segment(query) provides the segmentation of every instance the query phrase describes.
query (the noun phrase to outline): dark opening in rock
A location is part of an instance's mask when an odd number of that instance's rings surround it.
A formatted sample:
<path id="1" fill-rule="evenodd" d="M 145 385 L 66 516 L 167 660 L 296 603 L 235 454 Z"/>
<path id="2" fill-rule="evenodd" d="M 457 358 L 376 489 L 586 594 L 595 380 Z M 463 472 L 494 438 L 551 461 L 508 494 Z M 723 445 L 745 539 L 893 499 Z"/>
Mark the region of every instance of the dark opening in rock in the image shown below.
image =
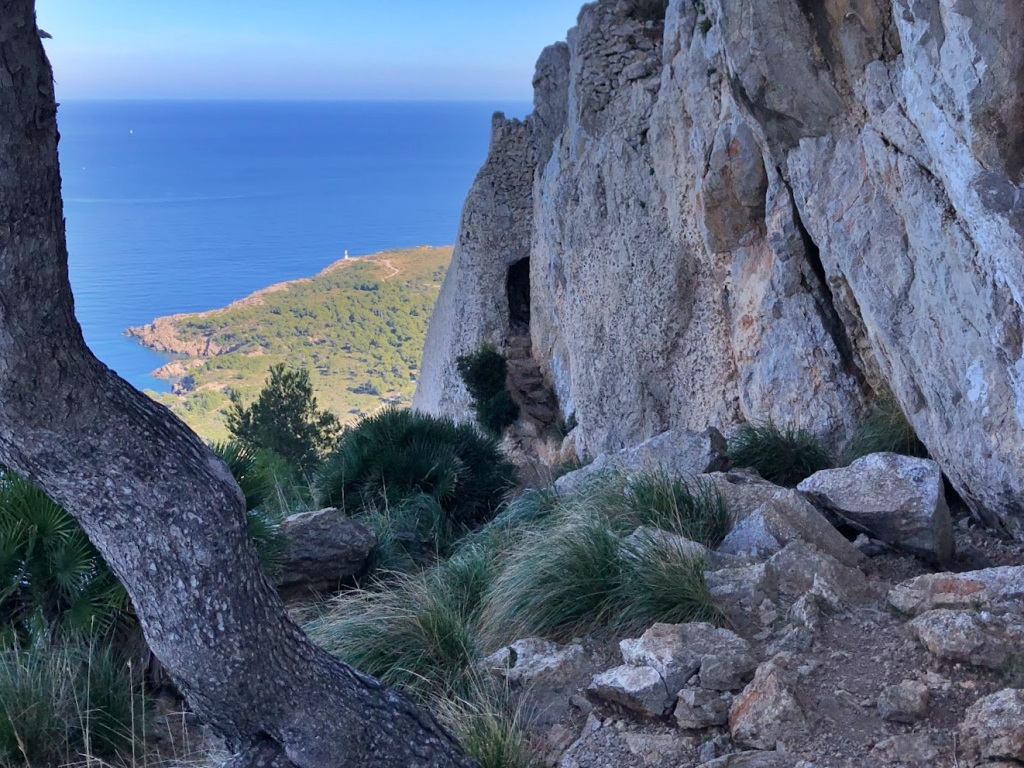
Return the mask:
<path id="1" fill-rule="evenodd" d="M 515 334 L 529 332 L 530 318 L 530 261 L 528 256 L 512 264 L 508 269 L 507 282 L 507 292 L 510 330 Z"/>

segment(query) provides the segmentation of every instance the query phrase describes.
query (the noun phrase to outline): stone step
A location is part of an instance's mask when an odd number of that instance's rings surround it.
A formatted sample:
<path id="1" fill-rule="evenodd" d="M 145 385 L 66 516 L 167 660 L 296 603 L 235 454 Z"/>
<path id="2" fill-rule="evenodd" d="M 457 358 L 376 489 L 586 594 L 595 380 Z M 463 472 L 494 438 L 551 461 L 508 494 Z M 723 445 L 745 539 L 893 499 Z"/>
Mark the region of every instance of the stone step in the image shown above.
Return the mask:
<path id="1" fill-rule="evenodd" d="M 534 373 L 528 373 L 524 372 L 512 377 L 513 383 L 520 389 L 524 391 L 537 388 L 542 387 L 544 379 L 539 371 Z"/>
<path id="2" fill-rule="evenodd" d="M 546 406 L 554 406 L 555 403 L 551 401 L 551 394 L 546 387 L 535 387 L 531 389 L 522 389 L 518 390 L 522 393 L 522 398 L 528 402 L 533 402 L 542 403 Z"/>
<path id="3" fill-rule="evenodd" d="M 507 360 L 509 371 L 514 375 L 540 375 L 540 369 L 536 361 L 532 357 L 519 360 Z"/>
<path id="4" fill-rule="evenodd" d="M 529 415 L 541 422 L 547 424 L 551 424 L 555 422 L 558 413 L 551 406 L 540 403 L 531 402 L 527 402 L 524 409 Z"/>

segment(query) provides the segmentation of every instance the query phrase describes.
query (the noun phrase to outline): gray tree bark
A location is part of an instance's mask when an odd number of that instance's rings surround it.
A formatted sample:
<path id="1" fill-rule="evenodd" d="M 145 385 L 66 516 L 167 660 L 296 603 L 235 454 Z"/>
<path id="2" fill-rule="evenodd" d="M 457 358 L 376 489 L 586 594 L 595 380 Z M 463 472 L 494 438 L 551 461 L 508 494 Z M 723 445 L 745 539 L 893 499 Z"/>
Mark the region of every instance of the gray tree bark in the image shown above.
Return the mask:
<path id="1" fill-rule="evenodd" d="M 238 754 L 237 765 L 318 767 L 472 766 L 453 739 L 427 712 L 314 646 L 288 617 L 277 594 L 264 577 L 246 533 L 243 498 L 228 470 L 184 424 L 118 377 L 90 353 L 75 317 L 69 280 L 57 150 L 58 139 L 52 74 L 35 25 L 34 0 L 0 0 L 0 460 L 37 484 L 74 515 L 126 587 L 151 648 L 167 668 L 198 715 L 224 734 Z"/>

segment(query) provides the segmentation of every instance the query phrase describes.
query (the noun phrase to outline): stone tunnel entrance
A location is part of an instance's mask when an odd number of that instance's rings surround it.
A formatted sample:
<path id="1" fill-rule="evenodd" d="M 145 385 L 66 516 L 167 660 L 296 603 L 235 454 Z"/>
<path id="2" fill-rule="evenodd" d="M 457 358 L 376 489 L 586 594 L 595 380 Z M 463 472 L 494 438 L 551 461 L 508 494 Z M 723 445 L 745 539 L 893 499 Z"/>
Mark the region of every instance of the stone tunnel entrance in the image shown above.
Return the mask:
<path id="1" fill-rule="evenodd" d="M 507 277 L 507 295 L 509 311 L 509 326 L 511 335 L 522 335 L 529 334 L 530 328 L 530 259 L 527 257 L 515 262 L 509 267 Z"/>

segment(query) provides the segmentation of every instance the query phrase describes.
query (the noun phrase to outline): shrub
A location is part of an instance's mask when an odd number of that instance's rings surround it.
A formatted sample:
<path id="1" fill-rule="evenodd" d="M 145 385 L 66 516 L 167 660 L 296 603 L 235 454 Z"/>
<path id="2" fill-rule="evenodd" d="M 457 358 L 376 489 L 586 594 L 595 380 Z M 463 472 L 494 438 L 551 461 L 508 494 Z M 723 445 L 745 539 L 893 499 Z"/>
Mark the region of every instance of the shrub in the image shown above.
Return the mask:
<path id="1" fill-rule="evenodd" d="M 42 767 L 64 765 L 85 755 L 102 758 L 131 757 L 134 745 L 141 744 L 146 705 L 145 700 L 128 667 L 113 651 L 84 644 L 51 645 L 41 641 L 24 648 L 10 646 L 0 649 L 0 765 L 11 768 L 27 765 Z"/>
<path id="2" fill-rule="evenodd" d="M 857 427 L 843 455 L 842 463 L 846 465 L 866 455 L 881 452 L 889 452 L 922 458 L 928 458 L 928 450 L 918 438 L 912 426 L 893 396 L 889 395 L 879 399 L 871 411 Z"/>
<path id="3" fill-rule="evenodd" d="M 0 621 L 21 637 L 48 632 L 52 629 L 84 633 L 108 631 L 130 614 L 126 593 L 73 517 L 33 485 L 8 471 L 0 478 Z"/>
<path id="4" fill-rule="evenodd" d="M 308 369 L 287 370 L 283 364 L 271 366 L 269 379 L 253 403 L 244 408 L 236 392 L 231 395 L 231 405 L 226 418 L 227 428 L 234 438 L 255 448 L 273 451 L 284 458 L 301 472 L 307 472 L 316 465 L 322 452 L 332 445 L 340 428 L 337 418 L 328 411 L 319 410 L 313 394 Z"/>
<path id="5" fill-rule="evenodd" d="M 335 450 L 326 460 L 317 481 L 318 499 L 321 504 L 342 507 L 351 515 L 367 509 L 392 517 L 392 522 L 401 522 L 411 508 L 432 518 L 426 524 L 436 527 L 443 541 L 450 541 L 476 525 L 491 518 L 515 482 L 515 469 L 499 450 L 495 440 L 483 436 L 470 426 L 406 410 L 389 408 L 344 431 Z M 423 528 L 417 521 L 409 531 L 410 522 L 405 520 L 406 531 L 414 535 Z M 433 498 L 433 504 L 423 504 L 422 496 Z"/>
<path id="6" fill-rule="evenodd" d="M 816 472 L 834 466 L 830 456 L 813 434 L 805 430 L 791 427 L 780 428 L 770 421 L 741 425 L 729 448 L 729 459 L 735 467 L 755 469 L 765 480 L 784 486 L 792 487 Z"/>
<path id="7" fill-rule="evenodd" d="M 664 21 L 667 12 L 668 4 L 668 0 L 630 0 L 630 15 L 634 18 L 644 21 Z"/>
<path id="8" fill-rule="evenodd" d="M 512 399 L 507 388 L 507 361 L 492 345 L 485 345 L 474 352 L 461 356 L 457 360 L 458 371 L 473 401 L 474 409 L 479 423 L 488 433 L 499 436 L 505 428 L 515 422 L 519 415 L 519 407 Z"/>

